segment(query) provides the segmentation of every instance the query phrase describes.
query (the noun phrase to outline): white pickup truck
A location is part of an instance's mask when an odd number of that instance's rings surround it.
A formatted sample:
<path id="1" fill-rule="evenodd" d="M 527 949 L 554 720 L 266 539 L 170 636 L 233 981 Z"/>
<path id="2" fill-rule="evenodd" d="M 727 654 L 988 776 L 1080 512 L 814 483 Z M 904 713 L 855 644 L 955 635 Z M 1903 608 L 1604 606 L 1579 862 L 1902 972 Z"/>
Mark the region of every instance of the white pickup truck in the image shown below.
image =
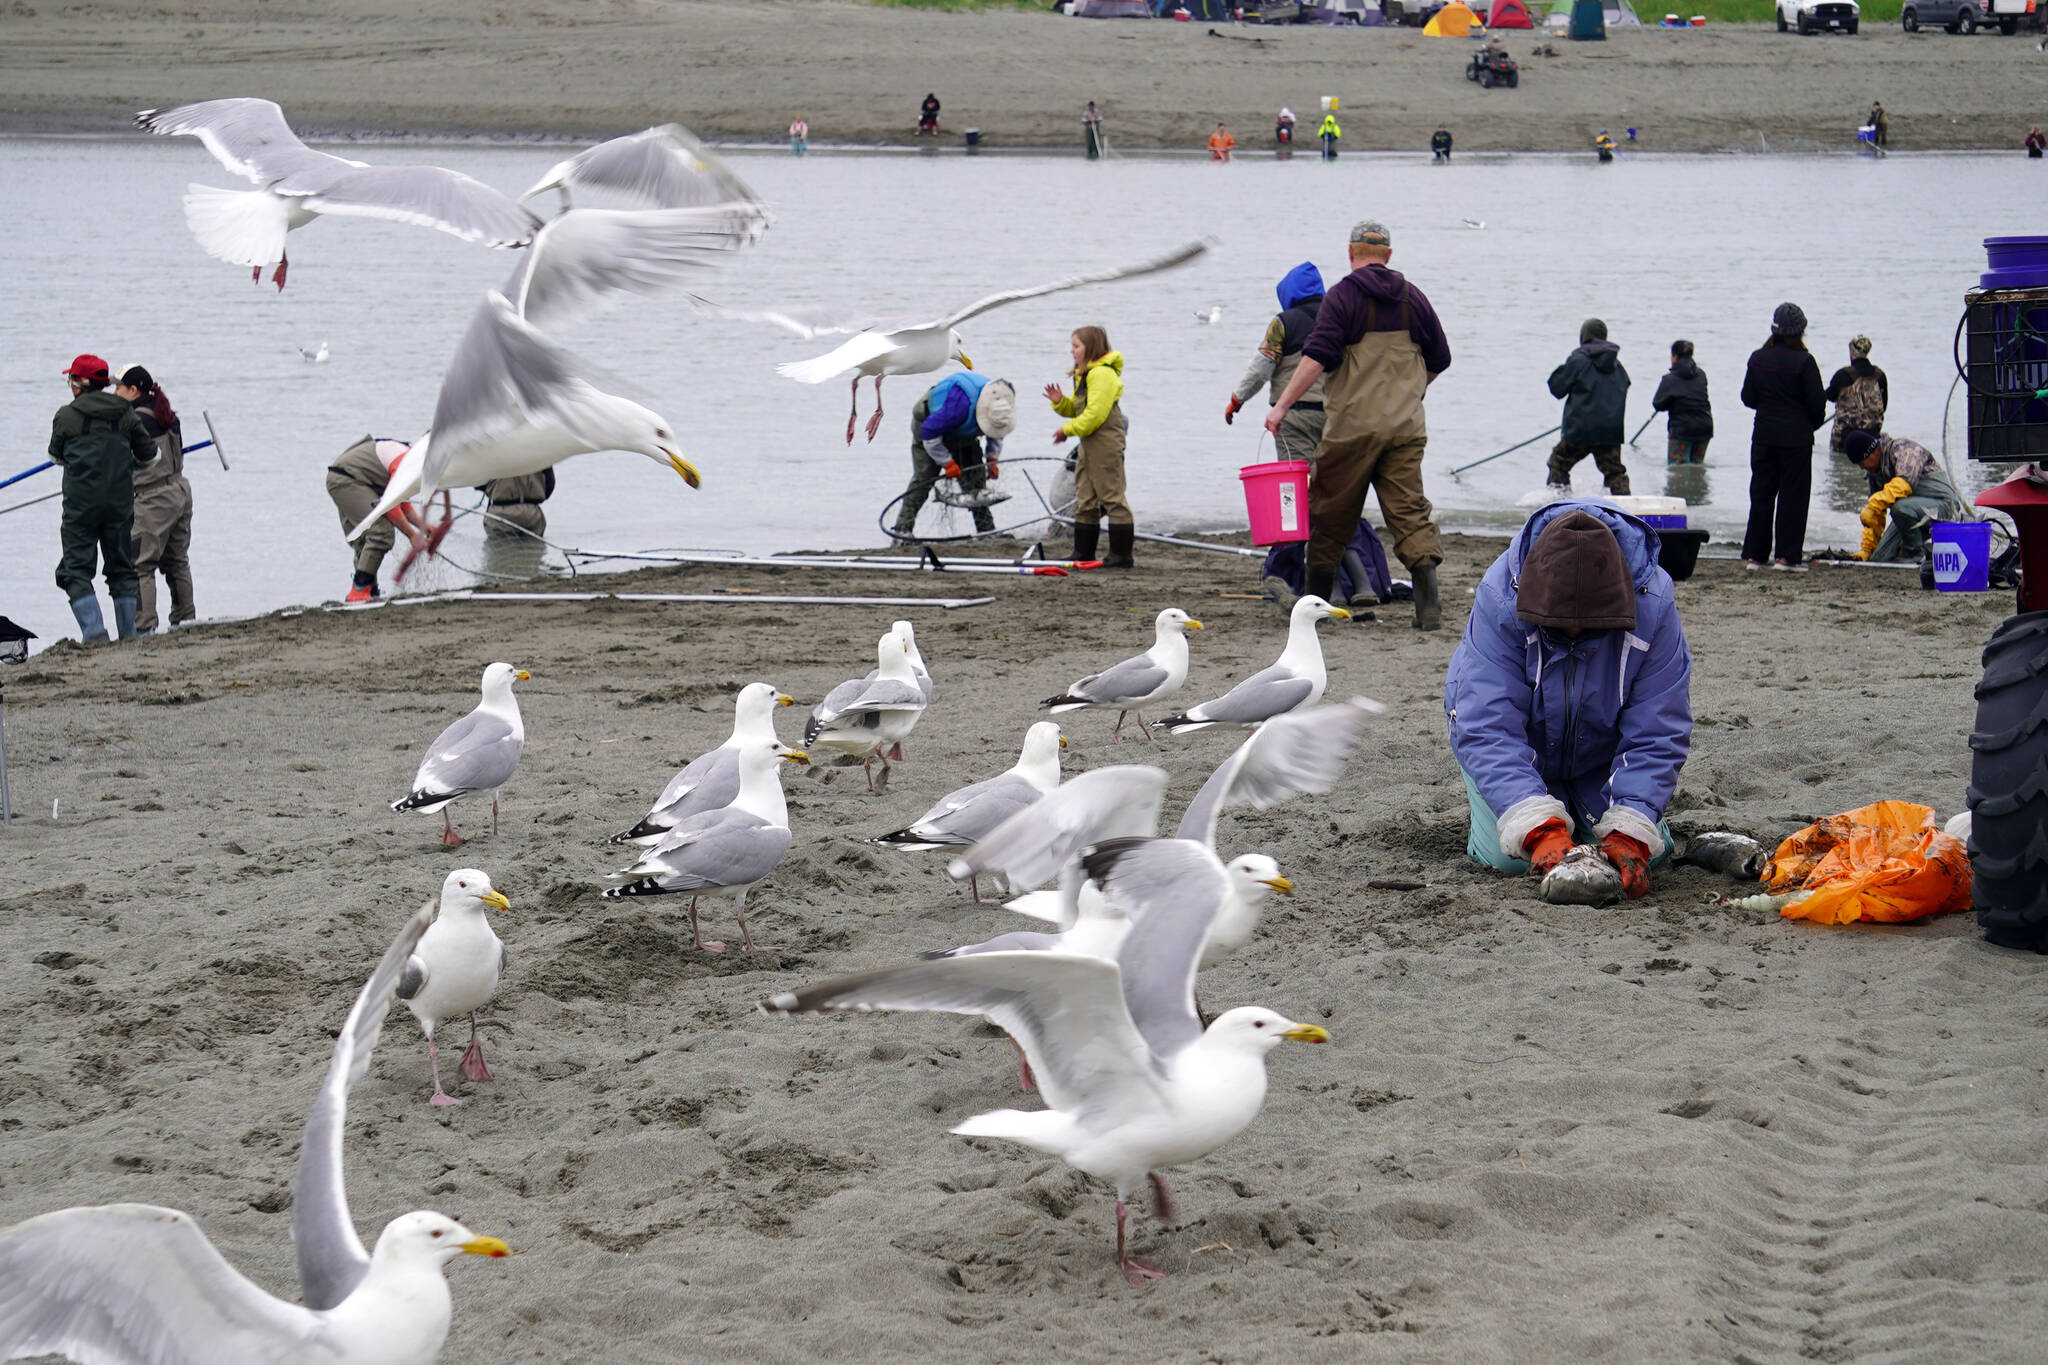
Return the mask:
<path id="1" fill-rule="evenodd" d="M 1853 35 L 1858 32 L 1860 21 L 1860 8 L 1855 0 L 1775 0 L 1777 30 L 1782 33 L 1792 29 L 1801 35 L 1832 31 Z"/>

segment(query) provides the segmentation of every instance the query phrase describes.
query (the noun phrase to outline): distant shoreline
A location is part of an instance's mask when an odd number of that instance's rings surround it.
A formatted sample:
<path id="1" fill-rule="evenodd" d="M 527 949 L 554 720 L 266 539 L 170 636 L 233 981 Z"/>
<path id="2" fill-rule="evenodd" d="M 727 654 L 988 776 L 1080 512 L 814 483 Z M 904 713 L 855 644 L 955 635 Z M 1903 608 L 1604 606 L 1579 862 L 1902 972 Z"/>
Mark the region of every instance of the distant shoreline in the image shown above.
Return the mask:
<path id="1" fill-rule="evenodd" d="M 450 0 L 301 0 L 287 14 L 255 13 L 237 0 L 200 0 L 174 14 L 137 0 L 110 0 L 82 27 L 71 12 L 20 5 L 5 17 L 0 73 L 0 135 L 122 134 L 136 109 L 250 93 L 278 99 L 302 131 L 346 141 L 467 139 L 570 143 L 674 119 L 718 143 L 777 146 L 791 117 L 802 114 L 819 150 L 912 147 L 917 101 L 933 89 L 945 105 L 940 149 L 959 153 L 965 128 L 979 128 L 984 152 L 1080 152 L 1082 105 L 1097 100 L 1115 152 L 1197 155 L 1217 121 L 1229 122 L 1244 153 L 1270 150 L 1276 111 L 1288 104 L 1312 130 L 1323 93 L 1339 95 L 1345 152 L 1421 151 L 1439 122 L 1453 130 L 1459 152 L 1584 153 L 1599 128 L 1640 127 L 1642 152 L 1848 151 L 1872 99 L 1886 104 L 1895 150 L 2011 150 L 2016 158 L 2028 125 L 2048 122 L 2048 71 L 2032 37 L 1908 35 L 1875 20 L 1857 37 L 1801 38 L 1759 24 L 1613 31 L 1605 43 L 1572 43 L 1527 30 L 1502 34 L 1525 74 L 1517 90 L 1483 90 L 1462 75 L 1475 43 L 1402 29 L 1235 28 L 1212 39 L 1205 24 L 1078 20 L 1021 10 L 958 13 L 784 0 L 673 0 L 656 8 L 620 0 L 541 0 L 488 17 Z"/>

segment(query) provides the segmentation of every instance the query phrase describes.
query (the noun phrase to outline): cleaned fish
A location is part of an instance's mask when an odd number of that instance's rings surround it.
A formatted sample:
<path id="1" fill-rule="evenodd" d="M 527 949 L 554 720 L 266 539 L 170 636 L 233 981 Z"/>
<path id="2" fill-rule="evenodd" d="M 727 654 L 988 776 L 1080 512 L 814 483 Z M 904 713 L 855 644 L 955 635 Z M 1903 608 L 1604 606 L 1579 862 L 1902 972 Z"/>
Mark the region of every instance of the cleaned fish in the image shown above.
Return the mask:
<path id="1" fill-rule="evenodd" d="M 1592 844 L 1573 847 L 1542 881 L 1538 893 L 1541 899 L 1554 904 L 1601 905 L 1620 899 L 1622 895 L 1621 875 Z"/>
<path id="2" fill-rule="evenodd" d="M 1755 840 L 1742 834 L 1726 831 L 1716 831 L 1695 835 L 1687 840 L 1684 852 L 1679 861 L 1748 881 L 1758 880 L 1771 860 L 1771 853 Z"/>

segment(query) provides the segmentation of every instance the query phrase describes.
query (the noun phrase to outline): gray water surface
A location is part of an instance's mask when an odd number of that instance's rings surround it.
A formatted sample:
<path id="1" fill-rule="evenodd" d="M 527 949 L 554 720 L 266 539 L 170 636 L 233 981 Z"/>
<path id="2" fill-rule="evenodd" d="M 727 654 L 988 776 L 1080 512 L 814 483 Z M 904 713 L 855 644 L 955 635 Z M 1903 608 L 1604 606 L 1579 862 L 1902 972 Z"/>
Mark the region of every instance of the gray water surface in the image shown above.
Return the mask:
<path id="1" fill-rule="evenodd" d="M 1519 523 L 1516 499 L 1540 486 L 1547 440 L 1453 481 L 1447 471 L 1555 424 L 1559 407 L 1543 387 L 1588 315 L 1604 316 L 1633 377 L 1630 430 L 1643 419 L 1673 338 L 1691 338 L 1712 385 L 1718 429 L 1692 517 L 1725 541 L 1745 516 L 1749 414 L 1738 402 L 1742 366 L 1781 299 L 1802 304 L 1824 378 L 1846 359 L 1847 338 L 1866 331 L 1891 382 L 1890 429 L 1940 450 L 1960 297 L 1982 268 L 1981 237 L 2040 228 L 2040 172 L 2013 155 L 1781 157 L 1475 158 L 1436 168 L 1422 158 L 1180 160 L 978 157 L 932 154 L 737 154 L 733 160 L 775 206 L 779 221 L 760 247 L 701 279 L 698 292 L 730 304 L 843 304 L 887 317 L 935 315 L 996 289 L 1143 258 L 1199 234 L 1222 244 L 1195 267 L 1147 280 L 1026 302 L 977 318 L 961 330 L 977 367 L 1016 382 L 1025 416 L 1010 455 L 1050 455 L 1054 420 L 1037 391 L 1066 376 L 1068 331 L 1098 322 L 1126 357 L 1130 501 L 1148 529 L 1242 527 L 1238 466 L 1262 459 L 1259 398 L 1228 428 L 1221 410 L 1274 307 L 1273 282 L 1305 257 L 1337 279 L 1350 222 L 1375 215 L 1393 227 L 1396 265 L 1430 296 L 1445 321 L 1455 364 L 1429 395 L 1429 490 L 1447 526 L 1499 530 Z M 59 371 L 80 350 L 152 368 L 199 440 L 202 407 L 216 419 L 232 469 L 204 451 L 187 459 L 197 503 L 192 547 L 202 619 L 336 599 L 347 589 L 349 561 L 323 482 L 325 465 L 362 433 L 411 438 L 428 424 L 443 367 L 476 302 L 515 262 L 431 230 L 329 218 L 291 235 L 291 281 L 283 294 L 203 255 L 184 226 L 180 198 L 188 181 L 241 188 L 194 140 L 1 141 L 7 264 L 0 328 L 0 477 L 44 459 L 50 415 L 68 397 Z M 773 368 L 832 345 L 698 314 L 674 296 L 630 301 L 560 336 L 572 349 L 646 389 L 706 476 L 699 492 L 641 456 L 608 452 L 565 462 L 548 516 L 559 544 L 615 550 L 705 546 L 752 551 L 876 544 L 875 516 L 906 479 L 908 413 L 928 379 L 888 380 L 881 438 L 845 446 L 846 384 L 798 385 Z M 50 639 L 75 631 L 55 583 L 58 502 L 0 515 L 0 610 Z M 559 148 L 422 143 L 348 148 L 360 160 L 442 163 L 516 194 L 563 154 Z M 1862 479 L 1826 454 L 1823 428 L 1809 545 L 1854 543 Z M 1666 492 L 1661 418 L 1628 456 L 1638 493 Z M 54 471 L 0 492 L 0 507 L 56 488 Z M 450 539 L 457 560 L 477 561 L 475 535 Z M 307 365 L 297 351 L 326 341 L 331 362 Z M 470 580 L 438 567 L 422 583 L 446 587 Z M 1962 471 L 1960 402 L 1951 453 Z M 1219 326 L 1195 318 L 1220 303 Z"/>

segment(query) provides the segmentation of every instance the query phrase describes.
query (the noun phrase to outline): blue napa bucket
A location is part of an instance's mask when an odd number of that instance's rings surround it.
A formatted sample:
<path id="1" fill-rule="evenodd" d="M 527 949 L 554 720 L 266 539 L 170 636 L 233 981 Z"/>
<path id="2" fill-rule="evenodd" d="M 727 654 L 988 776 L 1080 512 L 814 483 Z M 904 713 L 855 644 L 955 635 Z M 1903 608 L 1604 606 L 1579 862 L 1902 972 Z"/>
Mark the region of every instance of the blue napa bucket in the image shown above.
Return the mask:
<path id="1" fill-rule="evenodd" d="M 1986 289 L 2048 287 L 2048 236 L 2007 236 L 1983 239 L 1989 270 L 1980 276 L 1980 285 Z"/>
<path id="2" fill-rule="evenodd" d="M 1946 522 L 1936 521 L 1931 528 L 1933 564 L 1936 589 L 1945 592 L 1988 592 L 1989 565 L 1991 556 L 1991 522 Z"/>

